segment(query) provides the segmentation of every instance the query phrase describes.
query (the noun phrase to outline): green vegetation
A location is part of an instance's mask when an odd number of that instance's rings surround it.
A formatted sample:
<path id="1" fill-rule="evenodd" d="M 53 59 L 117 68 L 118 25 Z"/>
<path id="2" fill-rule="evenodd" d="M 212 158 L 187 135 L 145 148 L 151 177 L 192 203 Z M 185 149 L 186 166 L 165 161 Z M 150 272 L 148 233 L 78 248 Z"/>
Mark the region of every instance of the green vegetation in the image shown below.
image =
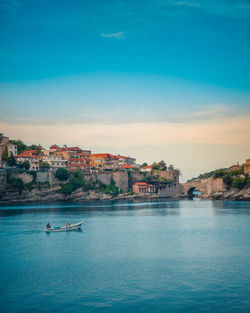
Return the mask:
<path id="1" fill-rule="evenodd" d="M 8 155 L 8 147 L 6 146 L 2 154 L 2 160 L 4 161 L 8 161 L 9 156 Z"/>
<path id="2" fill-rule="evenodd" d="M 20 140 L 9 140 L 10 143 L 17 145 L 17 150 L 18 154 L 22 153 L 25 149 L 26 151 L 27 146 Z"/>
<path id="3" fill-rule="evenodd" d="M 65 195 L 69 195 L 70 194 L 75 190 L 75 186 L 73 184 L 69 183 L 65 184 L 63 184 L 62 183 L 61 188 L 60 192 Z"/>
<path id="4" fill-rule="evenodd" d="M 111 181 L 110 185 L 106 185 L 100 182 L 99 183 L 99 191 L 101 191 L 107 194 L 109 194 L 113 196 L 114 197 L 118 195 L 119 193 L 119 189 L 115 184 L 114 180 L 112 178 Z"/>
<path id="5" fill-rule="evenodd" d="M 248 177 L 248 175 L 244 175 L 244 170 L 242 166 L 241 168 L 231 171 L 228 169 L 222 168 L 224 169 L 219 169 L 212 171 L 208 173 L 202 174 L 197 177 L 190 180 L 187 182 L 191 182 L 196 179 L 205 179 L 213 177 L 214 179 L 221 178 L 222 178 L 227 188 L 228 189 L 232 188 L 236 188 L 240 190 L 244 188 L 245 187 L 250 185 L 250 180 Z"/>
<path id="6" fill-rule="evenodd" d="M 247 182 L 248 181 L 244 178 L 240 177 L 234 177 L 232 180 L 232 186 L 233 188 L 237 188 L 241 190 L 242 189 L 246 186 Z"/>
<path id="7" fill-rule="evenodd" d="M 186 182 L 191 182 L 198 179 L 205 179 L 210 178 L 214 176 L 215 172 L 219 171 L 223 171 L 226 169 L 220 169 L 218 170 L 213 170 L 213 171 L 202 174 L 200 174 L 200 175 L 189 180 Z M 214 178 L 216 178 L 215 176 Z"/>
<path id="8" fill-rule="evenodd" d="M 8 159 L 7 163 L 10 167 L 15 166 L 16 166 L 17 163 L 15 158 L 11 152 L 11 155 Z"/>
<path id="9" fill-rule="evenodd" d="M 30 166 L 30 165 L 29 161 L 25 160 L 25 161 L 19 164 L 19 167 L 25 169 L 25 170 L 29 170 Z"/>
<path id="10" fill-rule="evenodd" d="M 18 139 L 19 140 L 9 140 L 10 143 L 17 145 L 17 150 L 18 154 L 20 154 L 25 151 L 30 150 L 37 150 L 40 154 L 41 152 L 41 147 L 37 145 L 33 144 L 33 145 L 28 146 L 22 142 L 22 141 Z"/>
<path id="11" fill-rule="evenodd" d="M 68 171 L 69 170 L 67 170 L 63 168 L 59 168 L 56 170 L 55 177 L 62 181 L 64 181 L 68 179 L 70 175 Z"/>
<path id="12" fill-rule="evenodd" d="M 213 174 L 213 178 L 221 178 L 226 175 L 227 171 L 224 169 L 217 169 L 219 170 L 215 170 Z"/>
<path id="13" fill-rule="evenodd" d="M 21 178 L 9 176 L 7 179 L 7 187 L 14 189 L 17 189 L 20 194 L 25 188 L 25 186 Z"/>
<path id="14" fill-rule="evenodd" d="M 39 165 L 39 169 L 41 170 L 45 170 L 50 169 L 50 165 L 46 162 L 41 162 Z"/>
<path id="15" fill-rule="evenodd" d="M 141 167 L 145 167 L 149 165 L 145 162 L 141 165 Z"/>
<path id="16" fill-rule="evenodd" d="M 152 165 L 152 169 L 157 170 L 161 170 L 163 171 L 167 169 L 166 163 L 162 160 L 163 161 L 158 162 L 160 163 L 154 162 Z"/>
<path id="17" fill-rule="evenodd" d="M 228 172 L 226 173 L 225 174 L 222 178 L 223 178 L 223 182 L 225 183 L 228 188 L 230 188 L 232 184 L 232 177 L 231 173 Z"/>
<path id="18" fill-rule="evenodd" d="M 84 176 L 79 172 L 77 172 L 72 174 L 70 178 L 70 182 L 66 184 L 61 184 L 61 188 L 60 192 L 64 194 L 64 195 L 68 195 L 72 193 L 74 191 L 79 188 L 82 188 L 83 191 L 87 191 L 92 190 L 99 191 L 107 194 L 111 194 L 113 196 L 117 196 L 119 193 L 119 188 L 117 187 L 116 186 L 114 181 L 112 179 L 110 185 L 106 185 L 104 184 L 100 181 L 93 181 L 91 182 L 84 180 Z"/>

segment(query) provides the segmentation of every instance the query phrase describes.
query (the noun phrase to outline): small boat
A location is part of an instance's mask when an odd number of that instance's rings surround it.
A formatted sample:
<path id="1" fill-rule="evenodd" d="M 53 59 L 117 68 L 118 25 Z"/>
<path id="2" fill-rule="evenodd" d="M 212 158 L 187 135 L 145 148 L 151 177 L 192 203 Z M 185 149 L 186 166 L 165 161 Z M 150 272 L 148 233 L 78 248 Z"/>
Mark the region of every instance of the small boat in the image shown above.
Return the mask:
<path id="1" fill-rule="evenodd" d="M 65 231 L 80 230 L 83 223 L 84 222 L 80 222 L 76 224 L 73 224 L 67 223 L 66 226 L 60 227 L 46 227 L 45 230 L 47 232 L 58 232 Z"/>

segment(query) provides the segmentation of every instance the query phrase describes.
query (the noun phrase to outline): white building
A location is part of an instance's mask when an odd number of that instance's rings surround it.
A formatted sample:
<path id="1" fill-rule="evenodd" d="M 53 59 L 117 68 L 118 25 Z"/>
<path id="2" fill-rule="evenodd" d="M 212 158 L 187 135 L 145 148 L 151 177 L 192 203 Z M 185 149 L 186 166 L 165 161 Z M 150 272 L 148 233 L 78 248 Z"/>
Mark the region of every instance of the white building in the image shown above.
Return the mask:
<path id="1" fill-rule="evenodd" d="M 52 155 L 48 156 L 44 156 L 43 158 L 43 162 L 45 162 L 49 164 L 52 169 L 63 168 L 67 168 L 67 161 L 63 156 L 59 155 Z"/>

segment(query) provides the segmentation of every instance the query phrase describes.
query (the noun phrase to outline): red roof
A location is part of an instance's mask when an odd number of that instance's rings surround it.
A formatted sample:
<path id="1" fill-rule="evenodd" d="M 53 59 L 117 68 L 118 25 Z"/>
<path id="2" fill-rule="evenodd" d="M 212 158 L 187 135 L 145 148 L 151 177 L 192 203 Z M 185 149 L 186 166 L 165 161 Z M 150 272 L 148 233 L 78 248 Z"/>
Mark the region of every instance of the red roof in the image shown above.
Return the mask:
<path id="1" fill-rule="evenodd" d="M 29 158 L 39 158 L 40 156 L 39 152 L 36 150 L 29 150 L 25 151 L 20 154 L 15 156 L 17 158 L 21 158 L 23 157 L 26 158 L 24 157 Z M 36 155 L 33 155 L 34 154 Z"/>
<path id="2" fill-rule="evenodd" d="M 142 186 L 147 186 L 147 183 L 143 182 L 136 182 L 135 185 Z"/>
<path id="3" fill-rule="evenodd" d="M 147 165 L 149 166 L 142 167 L 145 168 L 152 168 L 152 165 Z"/>
<path id="4" fill-rule="evenodd" d="M 101 153 L 97 154 L 92 154 L 92 156 L 101 158 L 105 158 L 109 157 L 110 158 L 115 158 L 113 159 L 117 158 L 117 157 L 109 153 Z"/>
<path id="5" fill-rule="evenodd" d="M 129 164 L 124 164 L 122 167 L 122 168 L 126 169 L 130 169 L 134 167 L 133 166 Z"/>

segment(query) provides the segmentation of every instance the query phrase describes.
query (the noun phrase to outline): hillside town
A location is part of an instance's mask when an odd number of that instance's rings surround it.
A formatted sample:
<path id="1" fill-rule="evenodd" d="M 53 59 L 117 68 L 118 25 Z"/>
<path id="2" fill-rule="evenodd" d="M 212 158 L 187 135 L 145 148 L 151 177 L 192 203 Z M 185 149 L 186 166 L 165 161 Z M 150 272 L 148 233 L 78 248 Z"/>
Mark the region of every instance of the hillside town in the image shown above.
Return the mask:
<path id="1" fill-rule="evenodd" d="M 25 170 L 37 172 L 36 176 L 40 178 L 40 174 L 44 176 L 44 172 L 56 173 L 57 169 L 64 169 L 73 175 L 75 173 L 80 173 L 85 177 L 97 175 L 99 179 L 105 183 L 106 175 L 111 175 L 120 191 L 132 191 L 136 194 L 152 193 L 156 193 L 160 190 L 165 189 L 166 186 L 171 187 L 179 184 L 179 179 L 180 171 L 172 165 L 167 166 L 164 161 L 149 165 L 146 163 L 138 164 L 135 157 L 120 155 L 121 154 L 114 155 L 110 153 L 93 153 L 89 150 L 81 148 L 77 146 L 71 147 L 54 144 L 47 149 L 39 145 L 26 146 L 22 141 L 10 140 L 9 137 L 0 134 L 0 169 L 7 171 L 18 172 Z"/>
<path id="2" fill-rule="evenodd" d="M 53 201 L 66 200 L 105 199 L 119 196 L 163 197 L 169 197 L 176 198 L 185 196 L 191 198 L 196 194 L 204 198 L 211 198 L 246 199 L 250 198 L 249 192 L 250 158 L 242 164 L 238 163 L 228 168 L 219 169 L 203 174 L 184 183 L 179 183 L 180 170 L 171 165 L 167 165 L 164 160 L 150 164 L 138 164 L 135 157 L 109 153 L 93 153 L 89 150 L 78 147 L 60 146 L 54 143 L 47 149 L 39 145 L 32 145 L 28 146 L 20 140 L 12 140 L 0 133 L 0 198 L 10 201 L 14 200 L 19 201 L 20 199 L 33 201 L 38 201 L 41 188 L 47 194 L 41 198 Z"/>

